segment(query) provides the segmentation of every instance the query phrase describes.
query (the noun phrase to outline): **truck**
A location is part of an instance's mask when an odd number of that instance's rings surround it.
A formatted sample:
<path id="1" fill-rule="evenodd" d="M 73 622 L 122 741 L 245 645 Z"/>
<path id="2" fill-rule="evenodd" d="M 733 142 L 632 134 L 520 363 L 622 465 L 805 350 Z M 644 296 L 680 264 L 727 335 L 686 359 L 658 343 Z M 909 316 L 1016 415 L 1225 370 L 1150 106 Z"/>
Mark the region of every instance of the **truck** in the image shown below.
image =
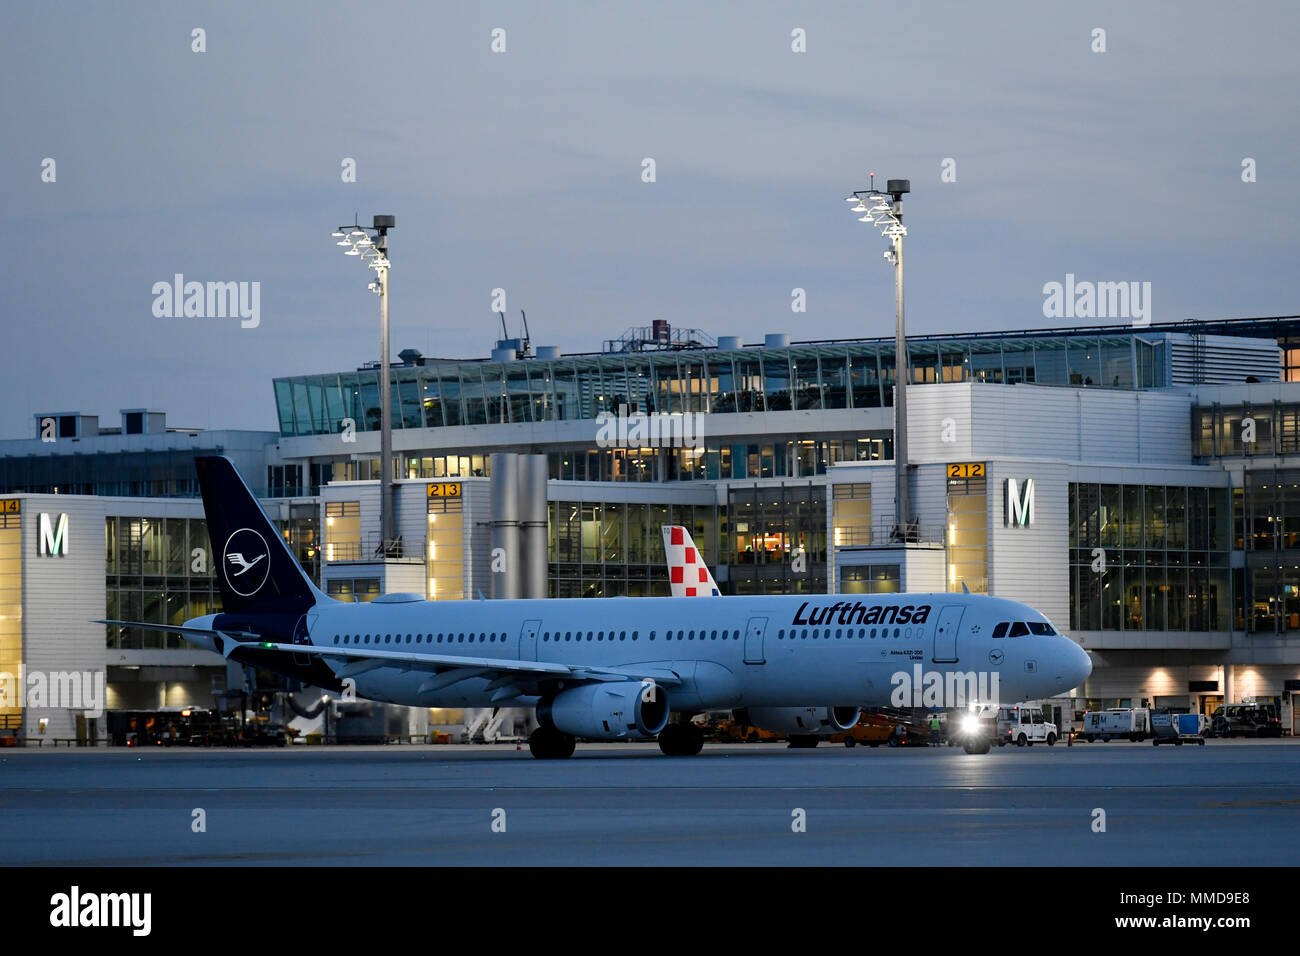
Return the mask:
<path id="1" fill-rule="evenodd" d="M 1150 736 L 1150 711 L 1146 708 L 1116 708 L 1104 710 L 1085 712 L 1083 723 L 1083 739 L 1090 743 L 1097 740 L 1126 739 L 1137 742 L 1146 739 Z"/>

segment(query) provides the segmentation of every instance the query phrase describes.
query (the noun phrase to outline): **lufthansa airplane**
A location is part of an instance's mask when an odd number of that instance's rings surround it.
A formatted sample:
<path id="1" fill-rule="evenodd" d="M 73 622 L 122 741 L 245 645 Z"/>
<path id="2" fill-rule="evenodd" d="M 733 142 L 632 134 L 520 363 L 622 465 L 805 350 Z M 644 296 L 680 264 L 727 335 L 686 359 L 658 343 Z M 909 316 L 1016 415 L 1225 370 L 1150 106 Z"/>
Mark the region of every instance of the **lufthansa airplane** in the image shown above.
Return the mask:
<path id="1" fill-rule="evenodd" d="M 539 727 L 530 738 L 530 751 L 540 759 L 572 756 L 576 739 L 613 740 L 655 739 L 668 756 L 699 753 L 703 736 L 688 718 L 701 711 L 745 708 L 756 725 L 783 731 L 810 701 L 821 701 L 826 721 L 847 728 L 857 721 L 859 703 L 888 705 L 901 677 L 960 678 L 993 671 L 1002 700 L 1046 698 L 1078 686 L 1092 671 L 1088 655 L 1033 608 L 1007 599 L 947 593 L 880 595 L 851 600 L 836 595 L 722 596 L 712 601 L 648 598 L 427 601 L 415 594 L 386 594 L 368 603 L 339 603 L 315 588 L 227 457 L 195 458 L 224 611 L 190 620 L 181 626 L 122 621 L 103 622 L 171 632 L 229 659 L 338 691 L 349 685 L 360 697 L 420 707 L 535 706 Z"/>

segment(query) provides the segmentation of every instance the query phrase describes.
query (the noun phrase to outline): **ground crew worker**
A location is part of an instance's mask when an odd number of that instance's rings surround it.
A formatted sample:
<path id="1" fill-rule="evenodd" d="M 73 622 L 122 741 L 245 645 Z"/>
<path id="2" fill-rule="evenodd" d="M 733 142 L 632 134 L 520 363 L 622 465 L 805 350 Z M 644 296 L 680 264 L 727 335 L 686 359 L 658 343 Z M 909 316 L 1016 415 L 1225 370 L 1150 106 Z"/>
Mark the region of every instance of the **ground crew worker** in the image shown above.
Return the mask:
<path id="1" fill-rule="evenodd" d="M 931 717 L 929 725 L 930 727 L 930 746 L 938 746 L 940 742 L 940 733 L 941 723 L 936 713 Z"/>

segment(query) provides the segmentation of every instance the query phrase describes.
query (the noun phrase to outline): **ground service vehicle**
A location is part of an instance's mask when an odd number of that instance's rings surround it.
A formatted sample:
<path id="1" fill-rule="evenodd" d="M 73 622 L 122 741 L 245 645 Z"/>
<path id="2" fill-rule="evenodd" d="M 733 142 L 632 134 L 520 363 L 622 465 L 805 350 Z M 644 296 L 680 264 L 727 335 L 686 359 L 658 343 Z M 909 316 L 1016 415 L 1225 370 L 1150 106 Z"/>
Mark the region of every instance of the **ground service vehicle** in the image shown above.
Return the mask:
<path id="1" fill-rule="evenodd" d="M 1083 737 L 1089 743 L 1097 740 L 1124 739 L 1139 741 L 1146 739 L 1150 733 L 1150 711 L 1145 708 L 1117 708 L 1099 711 L 1089 711 L 1084 714 Z"/>
<path id="2" fill-rule="evenodd" d="M 1179 747 L 1184 743 L 1195 743 L 1203 747 L 1205 741 L 1202 733 L 1205 723 L 1201 715 L 1189 713 L 1171 713 L 1167 711 L 1159 711 L 1151 714 L 1152 743 L 1154 747 L 1162 743 L 1172 743 Z"/>
<path id="3" fill-rule="evenodd" d="M 1265 737 L 1281 737 L 1281 726 L 1276 707 L 1271 704 L 1252 704 L 1242 703 L 1217 707 L 1212 716 L 1211 725 L 1213 733 L 1217 736 L 1227 737 L 1242 736 Z"/>
<path id="4" fill-rule="evenodd" d="M 997 741 L 999 746 L 1014 744 L 1018 746 L 1030 746 L 1036 742 L 1045 742 L 1051 747 L 1059 737 L 1059 731 L 1055 724 L 1047 722 L 1040 707 L 1024 705 L 1001 706 L 997 710 Z"/>
<path id="5" fill-rule="evenodd" d="M 979 754 L 988 753 L 997 734 L 997 718 L 998 708 L 984 707 L 977 711 L 971 711 L 956 717 L 951 739 L 962 746 L 968 754 Z"/>

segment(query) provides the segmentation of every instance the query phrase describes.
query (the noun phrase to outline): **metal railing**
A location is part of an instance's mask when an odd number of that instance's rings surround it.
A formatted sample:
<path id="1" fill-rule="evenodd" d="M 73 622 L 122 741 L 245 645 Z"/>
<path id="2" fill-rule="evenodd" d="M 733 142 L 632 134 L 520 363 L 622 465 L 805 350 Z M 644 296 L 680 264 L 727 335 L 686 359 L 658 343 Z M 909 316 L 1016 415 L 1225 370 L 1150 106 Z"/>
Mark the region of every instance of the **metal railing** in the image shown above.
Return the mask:
<path id="1" fill-rule="evenodd" d="M 360 541 L 327 542 L 324 552 L 325 562 L 333 562 L 379 560 L 385 557 L 394 558 L 406 557 L 403 541 L 400 536 L 383 544 L 378 534 L 364 535 Z"/>
<path id="2" fill-rule="evenodd" d="M 833 541 L 836 547 L 880 547 L 899 546 L 905 544 L 920 544 L 942 546 L 945 541 L 945 530 L 943 526 L 922 526 L 918 523 L 912 523 L 903 528 L 893 525 L 874 525 L 870 528 L 835 528 L 833 532 Z"/>

